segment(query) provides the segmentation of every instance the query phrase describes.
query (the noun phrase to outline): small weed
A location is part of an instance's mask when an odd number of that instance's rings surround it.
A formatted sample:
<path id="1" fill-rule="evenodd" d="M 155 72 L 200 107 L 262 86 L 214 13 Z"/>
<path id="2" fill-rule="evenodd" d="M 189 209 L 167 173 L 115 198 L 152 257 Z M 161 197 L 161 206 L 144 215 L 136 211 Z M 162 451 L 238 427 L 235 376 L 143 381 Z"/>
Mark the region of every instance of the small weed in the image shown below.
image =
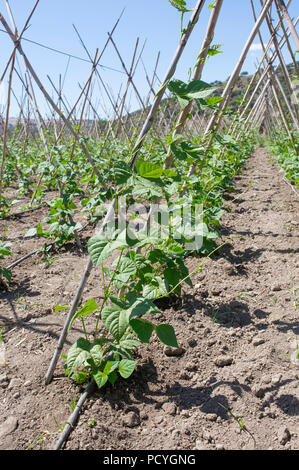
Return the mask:
<path id="1" fill-rule="evenodd" d="M 218 316 L 219 314 L 219 310 L 218 310 L 214 313 L 213 314 L 211 318 L 212 323 L 216 323 L 219 322 Z"/>
<path id="2" fill-rule="evenodd" d="M 92 420 L 90 423 L 86 424 L 86 428 L 87 427 L 91 428 L 95 426 L 95 420 Z"/>
<path id="3" fill-rule="evenodd" d="M 29 307 L 28 304 L 27 298 L 26 298 L 25 294 L 18 294 L 18 298 L 16 302 L 16 305 L 19 305 L 23 299 L 23 304 L 22 309 L 25 311 L 27 311 Z"/>
<path id="4" fill-rule="evenodd" d="M 4 330 L 4 328 L 0 328 L 0 342 L 4 342 L 3 334 Z"/>
<path id="5" fill-rule="evenodd" d="M 26 448 L 26 450 L 31 450 L 37 446 L 39 446 L 39 449 L 42 450 L 44 449 L 44 443 L 47 437 L 47 435 L 46 434 L 43 434 L 36 436 L 31 443 L 30 442 Z"/>
<path id="6" fill-rule="evenodd" d="M 240 428 L 240 432 L 241 431 L 245 430 L 245 424 L 243 420 L 244 419 L 238 418 L 233 414 L 231 410 L 225 407 L 225 406 L 218 402 L 219 405 L 226 410 L 227 414 L 228 412 L 238 424 Z"/>
<path id="7" fill-rule="evenodd" d="M 63 427 L 60 425 L 54 415 L 54 418 L 53 418 L 55 422 L 55 423 L 61 432 L 62 430 L 63 432 Z"/>
<path id="8" fill-rule="evenodd" d="M 294 282 L 291 290 L 293 297 L 293 301 L 295 310 L 298 310 L 299 306 L 299 297 L 298 290 L 299 292 L 299 287 L 295 287 Z"/>
<path id="9" fill-rule="evenodd" d="M 225 406 L 218 402 L 218 403 L 227 413 L 231 415 L 234 420 L 236 421 L 239 426 L 240 430 L 240 432 L 244 431 L 248 433 L 250 435 L 254 442 L 254 447 L 255 445 L 255 439 L 254 437 L 246 427 L 243 418 L 238 418 L 233 414 L 231 410 L 225 407 Z"/>
<path id="10" fill-rule="evenodd" d="M 215 313 L 211 318 L 212 323 L 217 323 L 218 322 L 217 315 L 219 314 Z"/>
<path id="11" fill-rule="evenodd" d="M 240 300 L 247 296 L 253 296 L 256 294 L 253 291 L 249 290 L 247 291 L 243 291 L 237 296 L 239 300 Z"/>
<path id="12" fill-rule="evenodd" d="M 72 398 L 72 402 L 71 405 L 72 411 L 74 411 L 76 407 L 78 398 L 78 396 L 77 394 L 73 400 Z"/>

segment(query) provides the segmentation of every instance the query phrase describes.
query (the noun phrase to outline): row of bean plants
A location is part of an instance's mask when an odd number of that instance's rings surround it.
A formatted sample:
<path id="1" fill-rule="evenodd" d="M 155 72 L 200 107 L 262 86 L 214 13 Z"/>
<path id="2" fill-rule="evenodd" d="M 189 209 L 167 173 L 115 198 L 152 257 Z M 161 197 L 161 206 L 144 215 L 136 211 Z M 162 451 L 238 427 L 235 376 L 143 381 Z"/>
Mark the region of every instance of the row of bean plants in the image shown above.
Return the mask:
<path id="1" fill-rule="evenodd" d="M 147 344 L 155 333 L 162 343 L 174 347 L 178 347 L 176 336 L 172 326 L 167 324 L 157 324 L 151 319 L 160 312 L 158 300 L 171 295 L 180 295 L 184 283 L 192 287 L 191 274 L 186 265 L 186 258 L 191 255 L 199 257 L 199 264 L 215 250 L 227 193 L 234 188 L 233 178 L 240 172 L 247 158 L 253 151 L 255 139 L 249 134 L 238 141 L 227 135 L 217 135 L 207 151 L 202 145 L 202 137 L 189 138 L 173 133 L 161 140 L 150 138 L 143 145 L 134 168 L 129 165 L 134 146 L 115 140 L 107 142 L 84 139 L 100 175 L 96 174 L 79 147 L 69 140 L 51 146 L 51 162 L 47 157 L 39 140 L 26 140 L 25 145 L 13 137 L 8 143 L 9 150 L 3 175 L 4 186 L 16 188 L 17 197 L 35 197 L 35 203 L 41 204 L 47 199 L 48 215 L 23 236 L 53 240 L 57 248 L 75 239 L 75 232 L 83 226 L 76 221 L 79 211 L 88 221 L 97 222 L 103 219 L 107 206 L 112 200 L 116 201 L 113 221 L 101 235 L 97 234 L 88 239 L 88 252 L 94 267 L 99 273 L 104 294 L 100 305 L 92 298 L 79 308 L 72 321 L 81 321 L 84 335 L 75 342 L 65 357 L 66 374 L 79 383 L 87 382 L 92 377 L 100 388 L 108 381 L 114 385 L 119 373 L 124 378 L 129 377 L 136 367 L 134 352 L 142 342 Z M 189 100 L 194 100 L 200 110 L 209 107 L 213 109 L 221 98 L 209 96 L 216 90 L 200 80 L 186 84 L 175 79 L 168 86 L 174 97 L 183 108 Z M 95 328 L 92 342 L 86 332 L 84 318 L 92 313 L 95 317 Z M 3 195 L 1 203 L 2 216 L 8 213 L 14 203 Z M 174 158 L 170 169 L 165 164 L 170 150 Z M 198 161 L 197 171 L 188 177 L 189 167 Z M 56 195 L 51 199 L 46 198 L 53 190 Z M 198 228 L 198 214 L 200 218 L 200 233 L 195 233 Z M 67 306 L 56 306 L 56 310 L 71 308 Z M 10 251 L 8 247 L 3 247 L 3 255 Z M 194 235 L 198 240 L 194 246 Z"/>
<path id="2" fill-rule="evenodd" d="M 268 143 L 268 147 L 270 151 L 281 168 L 284 173 L 285 173 L 286 178 L 292 183 L 290 184 L 299 185 L 299 134 L 294 134 L 295 148 L 289 137 L 282 131 L 277 131 L 275 135 L 271 139 Z"/>

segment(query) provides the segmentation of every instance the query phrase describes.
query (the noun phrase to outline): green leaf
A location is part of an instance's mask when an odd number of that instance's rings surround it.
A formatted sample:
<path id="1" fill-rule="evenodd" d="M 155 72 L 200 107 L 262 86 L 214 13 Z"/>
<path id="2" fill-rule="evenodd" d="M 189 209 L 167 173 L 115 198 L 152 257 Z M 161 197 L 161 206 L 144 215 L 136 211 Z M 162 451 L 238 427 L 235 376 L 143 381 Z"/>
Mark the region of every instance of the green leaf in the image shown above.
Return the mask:
<path id="1" fill-rule="evenodd" d="M 148 299 L 156 299 L 156 298 L 167 294 L 168 292 L 168 284 L 166 280 L 161 278 L 162 277 L 155 277 L 150 283 L 150 284 L 144 286 L 143 291 L 143 297 L 147 298 Z"/>
<path id="2" fill-rule="evenodd" d="M 187 277 L 189 274 L 188 268 L 185 265 L 182 259 L 178 258 L 177 258 L 176 262 L 179 267 L 181 272 L 181 276 L 190 287 L 193 287 L 192 281 L 190 277 Z"/>
<path id="3" fill-rule="evenodd" d="M 108 240 L 106 236 L 96 235 L 90 238 L 88 242 L 88 251 L 91 258 L 93 264 L 95 268 L 102 264 L 107 258 L 109 258 L 115 249 L 120 249 L 128 247 L 128 243 L 125 237 L 124 238 L 121 233 L 115 240 Z"/>
<path id="4" fill-rule="evenodd" d="M 208 106 L 213 106 L 217 104 L 223 100 L 223 97 L 217 96 L 213 97 L 206 97 L 206 102 Z"/>
<path id="5" fill-rule="evenodd" d="M 175 244 L 171 244 L 168 248 L 168 250 L 174 253 L 179 254 L 183 254 L 184 252 L 184 250 L 182 246 Z"/>
<path id="6" fill-rule="evenodd" d="M 42 236 L 43 234 L 42 224 L 40 223 L 38 223 L 36 229 L 36 234 Z"/>
<path id="7" fill-rule="evenodd" d="M 238 144 L 236 140 L 232 136 L 228 135 L 225 135 L 221 136 L 221 139 L 224 144 L 231 144 L 237 146 Z"/>
<path id="8" fill-rule="evenodd" d="M 110 360 L 106 361 L 105 366 L 103 370 L 103 374 L 108 375 L 114 371 L 118 366 L 119 365 L 119 361 L 108 361 Z"/>
<path id="9" fill-rule="evenodd" d="M 130 325 L 133 331 L 140 340 L 143 343 L 148 344 L 153 331 L 154 331 L 155 327 L 152 323 L 146 320 L 139 318 L 134 318 L 130 320 Z"/>
<path id="10" fill-rule="evenodd" d="M 0 255 L 8 256 L 12 255 L 12 251 L 11 253 L 10 249 L 6 248 L 0 248 Z"/>
<path id="11" fill-rule="evenodd" d="M 108 379 L 111 384 L 112 384 L 113 386 L 116 381 L 118 377 L 117 373 L 115 372 L 117 371 L 113 371 L 108 375 Z"/>
<path id="12" fill-rule="evenodd" d="M 152 181 L 148 179 L 137 176 L 135 179 L 134 187 L 133 188 L 133 192 L 135 195 L 139 195 L 147 197 L 163 197 L 162 184 L 160 180 L 156 181 Z"/>
<path id="13" fill-rule="evenodd" d="M 215 44 L 211 46 L 208 51 L 208 55 L 211 56 L 212 56 L 222 53 L 221 49 L 220 51 L 221 44 Z"/>
<path id="14" fill-rule="evenodd" d="M 93 264 L 95 268 L 99 266 L 101 263 L 101 255 L 104 249 L 108 243 L 108 241 L 106 238 L 96 235 L 92 237 L 91 237 L 88 242 L 88 251 L 91 258 Z"/>
<path id="15" fill-rule="evenodd" d="M 188 156 L 188 154 L 183 150 L 179 144 L 173 144 L 173 142 L 170 146 L 171 151 L 174 155 L 174 156 L 180 160 L 184 161 L 187 160 Z"/>
<path id="16" fill-rule="evenodd" d="M 86 371 L 79 371 L 76 373 L 72 374 L 72 380 L 73 378 L 78 385 L 83 384 L 87 382 L 89 378 L 89 373 Z"/>
<path id="17" fill-rule="evenodd" d="M 80 317 L 89 315 L 98 309 L 98 306 L 96 302 L 93 298 L 90 298 L 84 305 L 84 306 L 79 309 L 76 315 L 78 317 Z"/>
<path id="18" fill-rule="evenodd" d="M 24 236 L 26 238 L 35 236 L 37 233 L 37 228 L 32 228 L 28 230 Z"/>
<path id="19" fill-rule="evenodd" d="M 8 282 L 10 282 L 12 278 L 12 272 L 6 268 L 1 268 L 0 271 L 5 278 L 6 278 Z"/>
<path id="20" fill-rule="evenodd" d="M 108 375 L 103 373 L 104 372 L 98 371 L 93 371 L 92 375 L 98 387 L 98 388 L 102 388 L 106 383 L 108 380 Z"/>
<path id="21" fill-rule="evenodd" d="M 118 368 L 120 375 L 124 378 L 128 378 L 133 372 L 137 364 L 136 361 L 126 359 L 122 359 L 124 360 L 121 360 L 118 366 Z"/>
<path id="22" fill-rule="evenodd" d="M 163 275 L 168 282 L 172 287 L 176 286 L 180 281 L 181 277 L 179 272 L 175 269 L 168 267 L 163 271 Z"/>
<path id="23" fill-rule="evenodd" d="M 90 354 L 93 361 L 96 367 L 100 367 L 103 357 L 103 352 L 102 347 L 98 344 L 93 344 L 91 348 L 90 349 Z"/>
<path id="24" fill-rule="evenodd" d="M 132 175 L 132 171 L 130 167 L 127 163 L 121 161 L 114 163 L 114 166 L 113 171 L 116 185 L 121 185 L 127 182 L 127 181 Z"/>
<path id="25" fill-rule="evenodd" d="M 121 281 L 123 282 L 127 282 L 130 277 L 135 274 L 137 269 L 135 264 L 133 261 L 126 257 L 127 258 L 122 258 L 118 266 L 118 272 L 116 276 L 116 279 Z"/>
<path id="26" fill-rule="evenodd" d="M 186 95 L 187 91 L 187 84 L 184 82 L 178 79 L 172 79 L 168 84 L 168 88 L 171 93 L 175 95 L 181 96 Z"/>
<path id="27" fill-rule="evenodd" d="M 184 152 L 185 152 L 190 156 L 193 158 L 200 158 L 205 152 L 205 148 L 203 147 L 199 147 L 196 145 L 190 142 L 186 141 L 182 141 L 180 144 Z"/>
<path id="28" fill-rule="evenodd" d="M 119 353 L 127 357 L 131 357 L 131 351 L 139 347 L 141 343 L 140 342 L 137 338 L 132 335 L 127 335 L 126 333 L 120 340 L 117 347 Z"/>
<path id="29" fill-rule="evenodd" d="M 167 258 L 165 254 L 161 249 L 157 248 L 154 249 L 148 252 L 148 260 L 153 264 L 157 263 L 158 262 L 162 264 L 165 262 L 166 262 Z"/>
<path id="30" fill-rule="evenodd" d="M 141 254 L 139 253 L 137 253 L 134 260 L 135 265 L 138 271 L 143 272 L 145 272 L 152 271 L 152 267 L 148 260 Z"/>
<path id="31" fill-rule="evenodd" d="M 118 342 L 121 339 L 129 325 L 130 311 L 121 309 L 121 308 L 115 305 L 110 305 L 112 306 L 107 306 L 103 309 L 102 314 L 102 320 L 104 324 L 109 331 Z"/>
<path id="32" fill-rule="evenodd" d="M 156 331 L 157 335 L 162 343 L 169 346 L 173 347 L 178 348 L 178 345 L 174 329 L 171 325 L 163 324 L 156 327 Z"/>
<path id="33" fill-rule="evenodd" d="M 184 0 L 169 0 L 169 1 L 173 7 L 177 9 L 179 12 L 184 13 L 191 11 L 193 10 L 188 10 L 186 7 L 186 1 Z"/>
<path id="34" fill-rule="evenodd" d="M 137 161 L 136 166 L 139 176 L 140 176 L 144 178 L 160 178 L 163 173 L 163 168 L 156 164 L 149 161 Z"/>
<path id="35" fill-rule="evenodd" d="M 206 97 L 211 95 L 214 91 L 216 91 L 218 87 L 213 87 L 209 84 L 201 80 L 195 80 L 190 82 L 187 86 L 186 91 L 186 95 L 187 95 L 189 99 L 193 99 L 206 98 Z"/>
<path id="36" fill-rule="evenodd" d="M 110 301 L 121 309 L 126 309 L 128 305 L 127 304 L 126 302 L 111 294 L 109 298 L 110 298 Z"/>
<path id="37" fill-rule="evenodd" d="M 143 298 L 144 297 L 138 297 L 133 301 L 132 302 L 130 308 L 130 318 L 136 317 L 140 317 L 146 314 L 154 314 L 161 313 L 159 309 L 151 300 Z"/>
<path id="38" fill-rule="evenodd" d="M 90 342 L 84 338 L 79 338 L 71 347 L 68 352 L 66 364 L 70 376 L 78 368 L 84 364 L 86 360 L 91 358 L 90 350 L 91 346 Z"/>
<path id="39" fill-rule="evenodd" d="M 213 87 L 209 84 L 201 80 L 194 80 L 187 84 L 179 80 L 176 79 L 169 82 L 168 88 L 173 95 L 175 95 L 181 107 L 184 108 L 190 101 L 198 99 L 202 99 L 207 97 L 213 93 L 218 87 Z"/>
<path id="40" fill-rule="evenodd" d="M 70 309 L 72 307 L 68 306 L 54 306 L 55 311 L 58 312 L 64 310 Z"/>
<path id="41" fill-rule="evenodd" d="M 174 178 L 178 176 L 177 172 L 172 171 L 174 170 L 164 169 L 163 171 L 163 175 L 164 175 L 169 178 Z"/>
<path id="42" fill-rule="evenodd" d="M 92 314 L 92 313 L 98 309 L 98 306 L 94 299 L 93 298 L 89 300 L 88 300 L 83 307 L 78 310 L 74 316 L 73 316 L 69 326 L 69 329 L 77 317 L 78 318 Z"/>

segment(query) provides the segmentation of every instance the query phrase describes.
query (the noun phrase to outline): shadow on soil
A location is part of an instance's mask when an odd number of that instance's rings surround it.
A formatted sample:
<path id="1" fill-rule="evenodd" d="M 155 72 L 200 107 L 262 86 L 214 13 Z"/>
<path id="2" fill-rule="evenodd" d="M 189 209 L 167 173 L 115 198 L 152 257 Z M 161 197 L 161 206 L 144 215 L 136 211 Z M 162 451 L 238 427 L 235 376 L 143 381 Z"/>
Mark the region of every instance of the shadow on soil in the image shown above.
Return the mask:
<path id="1" fill-rule="evenodd" d="M 232 419 L 227 410 L 231 409 L 231 394 L 236 395 L 240 398 L 246 399 L 245 394 L 252 393 L 250 386 L 246 384 L 241 383 L 235 378 L 231 380 L 222 380 L 218 381 L 212 376 L 205 385 L 194 387 L 186 386 L 176 381 L 170 386 L 158 377 L 157 371 L 151 359 L 149 359 L 147 363 L 142 366 L 139 366 L 131 378 L 126 380 L 124 386 L 114 388 L 109 385 L 106 389 L 95 393 L 95 397 L 101 397 L 103 400 L 108 401 L 113 409 L 117 408 L 122 410 L 126 413 L 130 411 L 140 412 L 138 405 L 146 404 L 151 406 L 153 410 L 160 410 L 165 403 L 174 403 L 181 410 L 194 410 L 195 406 L 203 413 L 210 415 L 216 415 L 215 419 L 219 416 L 225 420 Z M 274 402 L 284 413 L 290 416 L 295 416 L 299 415 L 299 401 L 295 396 L 289 395 L 279 395 L 280 389 L 293 380 L 289 379 L 265 388 L 263 393 L 271 397 L 263 402 L 263 408 L 267 408 Z M 151 384 L 154 384 L 157 389 L 160 384 L 160 389 L 154 390 L 151 389 Z M 221 393 L 224 386 L 227 390 L 227 394 Z"/>

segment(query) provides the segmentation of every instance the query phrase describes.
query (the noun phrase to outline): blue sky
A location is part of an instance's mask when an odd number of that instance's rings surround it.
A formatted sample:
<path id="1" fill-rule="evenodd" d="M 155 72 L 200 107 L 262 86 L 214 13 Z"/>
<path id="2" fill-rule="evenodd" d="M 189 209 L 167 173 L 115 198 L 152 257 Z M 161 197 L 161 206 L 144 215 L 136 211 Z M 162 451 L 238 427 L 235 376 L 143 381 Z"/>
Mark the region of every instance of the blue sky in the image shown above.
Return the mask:
<path id="1" fill-rule="evenodd" d="M 127 67 L 129 69 L 137 36 L 139 40 L 139 53 L 145 42 L 142 58 L 148 74 L 152 75 L 158 52 L 160 51 L 160 59 L 157 74 L 162 79 L 177 47 L 180 34 L 180 15 L 167 0 L 116 0 L 112 2 L 97 0 L 40 0 L 29 26 L 23 37 L 83 59 L 88 59 L 72 25 L 74 23 L 93 57 L 97 48 L 101 51 L 121 11 L 125 8 L 123 15 L 113 37 Z M 225 80 L 232 72 L 254 24 L 250 3 L 250 0 L 224 0 L 213 43 L 222 45 L 223 53 L 211 58 L 204 69 L 203 80 L 210 82 L 216 80 Z M 56 100 L 56 95 L 47 76 L 48 74 L 57 88 L 59 83 L 59 76 L 64 79 L 63 94 L 69 103 L 74 103 L 80 92 L 79 84 L 83 85 L 88 77 L 91 69 L 91 63 L 49 50 L 25 40 L 22 44 L 25 52 L 45 87 Z M 210 13 L 208 6 L 212 0 L 207 0 L 202 13 L 178 66 L 175 77 L 185 81 L 188 80 L 188 72 L 195 64 L 206 29 Z M 109 44 L 100 62 L 105 67 L 99 68 L 101 78 L 114 97 L 125 89 L 127 79 L 113 46 Z M 9 0 L 17 27 L 20 31 L 35 2 L 34 0 Z M 103 89 L 99 90 L 99 82 L 94 82 L 93 96 L 95 105 L 99 112 L 109 113 L 109 100 Z M 5 33 L 0 32 L 0 74 L 3 71 L 12 49 L 12 44 Z M 143 99 L 147 96 L 148 86 L 143 66 L 140 60 L 133 79 Z M 257 58 L 262 56 L 258 49 L 250 52 L 243 68 L 250 73 L 254 72 Z M 137 103 L 131 87 L 128 97 L 128 105 L 132 110 Z M 294 17 L 298 15 L 297 0 L 293 0 L 289 13 Z M 19 79 L 15 77 L 13 86 L 17 97 L 21 96 Z M 48 110 L 38 91 L 36 91 L 38 101 L 42 110 Z M 1 2 L 1 12 L 9 23 L 5 2 Z M 11 115 L 17 115 L 16 99 L 12 99 Z M 264 42 L 268 42 L 269 34 L 264 26 L 262 31 Z M 197 0 L 187 0 L 187 6 L 193 9 Z M 23 72 L 22 63 L 18 58 L 17 69 Z M 255 0 L 256 10 L 260 12 L 260 1 Z M 7 88 L 8 73 L 4 79 Z M 260 43 L 257 36 L 254 44 Z M 190 17 L 186 13 L 186 21 Z M 286 60 L 290 61 L 287 53 Z"/>

